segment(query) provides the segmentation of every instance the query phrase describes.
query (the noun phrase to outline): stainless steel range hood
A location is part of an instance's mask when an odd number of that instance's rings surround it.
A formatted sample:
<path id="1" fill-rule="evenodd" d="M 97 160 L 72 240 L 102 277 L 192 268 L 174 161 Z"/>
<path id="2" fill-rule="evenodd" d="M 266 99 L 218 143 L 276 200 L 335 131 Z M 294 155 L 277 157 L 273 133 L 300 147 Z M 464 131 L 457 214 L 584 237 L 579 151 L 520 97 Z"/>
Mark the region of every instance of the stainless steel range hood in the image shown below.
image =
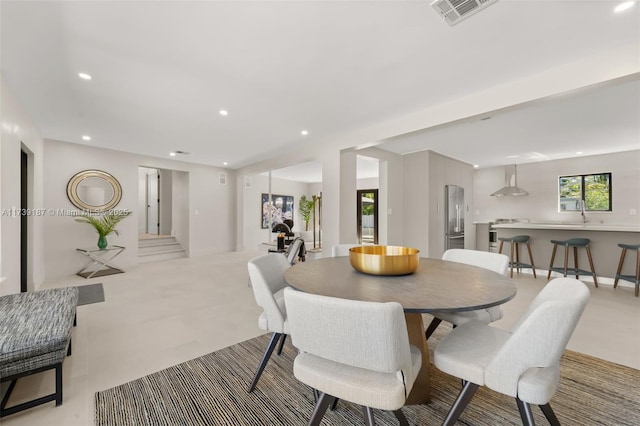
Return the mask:
<path id="1" fill-rule="evenodd" d="M 505 166 L 505 185 L 506 186 L 491 194 L 491 196 L 501 197 L 502 196 L 525 196 L 530 194 L 527 191 L 517 186 L 517 173 L 516 164 L 511 166 Z"/>

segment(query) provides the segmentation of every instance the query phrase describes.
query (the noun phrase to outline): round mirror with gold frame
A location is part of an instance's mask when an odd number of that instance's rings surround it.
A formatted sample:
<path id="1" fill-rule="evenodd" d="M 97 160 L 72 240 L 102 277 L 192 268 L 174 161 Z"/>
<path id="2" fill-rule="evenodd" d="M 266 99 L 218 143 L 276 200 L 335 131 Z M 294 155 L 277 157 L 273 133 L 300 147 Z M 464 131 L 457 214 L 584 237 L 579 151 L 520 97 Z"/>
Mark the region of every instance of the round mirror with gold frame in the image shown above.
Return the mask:
<path id="1" fill-rule="evenodd" d="M 67 195 L 72 204 L 81 210 L 85 210 L 93 212 L 100 212 L 114 208 L 120 202 L 122 195 L 122 189 L 120 184 L 117 179 L 108 173 L 98 170 L 86 170 L 78 173 L 71 178 L 67 185 Z"/>

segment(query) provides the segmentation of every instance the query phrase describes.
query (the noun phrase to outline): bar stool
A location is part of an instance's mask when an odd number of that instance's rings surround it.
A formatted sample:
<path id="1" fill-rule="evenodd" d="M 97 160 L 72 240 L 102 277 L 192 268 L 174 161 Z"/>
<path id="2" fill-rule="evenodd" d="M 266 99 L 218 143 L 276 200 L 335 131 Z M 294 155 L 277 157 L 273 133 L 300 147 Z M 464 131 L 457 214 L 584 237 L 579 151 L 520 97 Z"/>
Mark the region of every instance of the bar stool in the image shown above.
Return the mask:
<path id="1" fill-rule="evenodd" d="M 551 271 L 562 272 L 565 278 L 569 272 L 575 275 L 577 280 L 580 274 L 584 275 L 589 273 L 593 276 L 595 287 L 598 287 L 597 279 L 589 246 L 590 240 L 585 238 L 574 238 L 566 240 L 550 240 L 554 244 L 547 278 L 550 279 Z M 578 247 L 583 247 L 586 249 L 591 271 L 582 270 L 578 268 Z M 553 263 L 558 245 L 563 245 L 565 248 L 564 263 L 564 267 L 553 267 Z M 574 268 L 568 268 L 569 247 L 573 247 L 574 259 Z"/>
<path id="2" fill-rule="evenodd" d="M 529 235 L 517 235 L 519 236 L 507 237 L 499 237 L 500 244 L 498 253 L 502 253 L 502 250 L 504 242 L 510 242 L 510 277 L 513 278 L 513 268 L 516 267 L 518 274 L 521 268 L 529 268 L 532 270 L 534 278 L 537 278 L 535 267 L 529 242 Z M 519 243 L 526 243 L 530 261 L 530 264 L 521 263 L 519 259 Z M 515 247 L 515 262 L 513 261 L 514 257 L 514 245 Z"/>
<path id="3" fill-rule="evenodd" d="M 621 279 L 628 281 L 635 282 L 635 297 L 639 297 L 640 285 L 640 244 L 635 245 L 629 244 L 625 244 L 621 243 L 617 245 L 622 249 L 622 251 L 617 271 L 614 282 L 614 288 L 617 288 L 618 280 Z M 622 275 L 621 272 L 625 256 L 626 256 L 627 250 L 632 250 L 636 251 L 637 256 L 636 271 L 636 275 Z"/>

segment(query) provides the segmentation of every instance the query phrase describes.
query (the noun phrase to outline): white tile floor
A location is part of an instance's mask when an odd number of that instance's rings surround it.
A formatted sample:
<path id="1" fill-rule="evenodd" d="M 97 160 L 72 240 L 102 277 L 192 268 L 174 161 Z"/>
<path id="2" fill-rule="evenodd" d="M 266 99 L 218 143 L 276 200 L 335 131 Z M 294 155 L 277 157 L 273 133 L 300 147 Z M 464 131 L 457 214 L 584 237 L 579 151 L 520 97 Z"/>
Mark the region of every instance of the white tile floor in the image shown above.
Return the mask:
<path id="1" fill-rule="evenodd" d="M 106 302 L 78 307 L 78 324 L 73 333 L 73 355 L 64 362 L 64 404 L 57 408 L 51 403 L 4 418 L 0 423 L 9 426 L 92 425 L 94 393 L 256 336 L 262 333 L 257 327 L 257 317 L 261 311 L 256 305 L 248 281 L 246 262 L 260 252 L 242 252 L 142 264 L 121 274 L 87 280 L 74 276 L 46 283 L 43 288 L 103 282 Z M 568 347 L 574 350 L 640 369 L 640 299 L 634 297 L 632 288 L 626 287 L 613 290 L 611 286 L 601 285 L 600 289 L 592 289 L 592 297 Z M 519 295 L 504 306 L 505 317 L 495 324 L 506 329 L 514 323 L 530 301 L 546 282 L 544 278 L 533 279 L 530 275 L 524 274 L 516 279 Z M 53 374 L 48 372 L 19 380 L 11 404 L 53 391 Z"/>

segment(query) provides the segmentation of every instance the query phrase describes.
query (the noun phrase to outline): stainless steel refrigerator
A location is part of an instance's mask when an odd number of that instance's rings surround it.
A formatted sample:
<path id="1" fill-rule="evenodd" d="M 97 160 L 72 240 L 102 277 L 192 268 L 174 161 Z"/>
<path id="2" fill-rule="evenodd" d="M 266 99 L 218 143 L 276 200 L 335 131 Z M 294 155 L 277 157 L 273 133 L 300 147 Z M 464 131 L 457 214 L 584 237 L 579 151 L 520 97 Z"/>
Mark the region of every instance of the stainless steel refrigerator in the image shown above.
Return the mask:
<path id="1" fill-rule="evenodd" d="M 465 209 L 464 200 L 464 188 L 454 185 L 445 185 L 445 250 L 456 248 L 464 249 L 464 213 Z"/>

